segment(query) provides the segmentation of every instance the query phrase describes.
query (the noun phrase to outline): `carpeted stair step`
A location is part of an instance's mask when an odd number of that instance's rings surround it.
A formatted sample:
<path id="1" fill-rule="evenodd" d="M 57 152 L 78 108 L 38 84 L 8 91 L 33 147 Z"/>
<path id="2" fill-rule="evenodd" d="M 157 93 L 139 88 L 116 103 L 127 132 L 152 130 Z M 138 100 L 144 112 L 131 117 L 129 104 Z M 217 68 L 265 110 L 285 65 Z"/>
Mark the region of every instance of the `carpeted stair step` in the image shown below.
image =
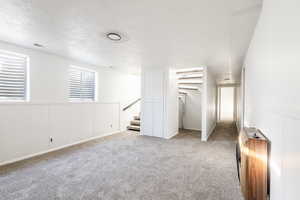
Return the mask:
<path id="1" fill-rule="evenodd" d="M 136 126 L 140 126 L 140 120 L 133 120 L 129 123 L 132 125 Z"/>
<path id="2" fill-rule="evenodd" d="M 134 116 L 134 120 L 140 120 L 140 116 Z"/>
<path id="3" fill-rule="evenodd" d="M 137 126 L 131 125 L 127 127 L 128 130 L 139 131 L 140 131 L 140 126 Z"/>

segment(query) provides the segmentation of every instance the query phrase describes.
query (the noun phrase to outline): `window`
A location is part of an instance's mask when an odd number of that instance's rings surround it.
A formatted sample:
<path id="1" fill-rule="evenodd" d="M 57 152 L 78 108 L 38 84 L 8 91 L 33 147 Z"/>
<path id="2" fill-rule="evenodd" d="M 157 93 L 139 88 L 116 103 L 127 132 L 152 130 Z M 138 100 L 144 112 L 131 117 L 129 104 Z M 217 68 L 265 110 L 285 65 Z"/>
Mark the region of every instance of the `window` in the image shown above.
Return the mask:
<path id="1" fill-rule="evenodd" d="M 27 78 L 28 70 L 28 57 L 26 56 L 8 52 L 4 51 L 0 51 L 0 101 L 26 101 L 28 96 L 27 91 L 27 82 L 28 76 Z"/>
<path id="2" fill-rule="evenodd" d="M 95 95 L 96 81 L 96 72 L 81 68 L 77 67 L 70 67 L 69 74 L 69 97 L 70 101 L 96 101 Z"/>

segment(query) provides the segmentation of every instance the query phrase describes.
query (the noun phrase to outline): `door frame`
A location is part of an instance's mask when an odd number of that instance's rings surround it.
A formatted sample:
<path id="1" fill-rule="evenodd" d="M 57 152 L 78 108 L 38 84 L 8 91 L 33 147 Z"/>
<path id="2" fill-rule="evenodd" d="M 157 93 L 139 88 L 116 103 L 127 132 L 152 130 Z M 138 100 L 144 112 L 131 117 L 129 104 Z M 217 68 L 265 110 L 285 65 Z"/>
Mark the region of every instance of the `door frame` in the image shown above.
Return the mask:
<path id="1" fill-rule="evenodd" d="M 245 74 L 246 70 L 244 66 L 242 69 L 241 76 L 241 85 L 240 83 L 241 90 L 240 95 L 241 95 L 240 99 L 241 103 L 240 108 L 240 127 L 238 128 L 243 129 L 245 126 L 245 122 L 244 124 L 245 118 L 245 111 L 246 107 L 245 98 L 245 92 L 246 88 L 245 79 Z"/>

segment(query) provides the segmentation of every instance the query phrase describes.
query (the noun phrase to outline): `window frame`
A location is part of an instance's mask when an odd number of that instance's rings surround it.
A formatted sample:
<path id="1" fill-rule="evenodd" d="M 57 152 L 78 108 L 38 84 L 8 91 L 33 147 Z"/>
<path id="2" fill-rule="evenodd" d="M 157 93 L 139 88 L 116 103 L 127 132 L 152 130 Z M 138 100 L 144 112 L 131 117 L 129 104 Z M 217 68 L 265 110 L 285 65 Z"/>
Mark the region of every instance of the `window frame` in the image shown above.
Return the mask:
<path id="1" fill-rule="evenodd" d="M 77 65 L 70 65 L 68 69 L 68 101 L 71 103 L 94 103 L 98 102 L 98 72 L 89 68 L 76 66 Z M 94 73 L 95 77 L 94 86 L 94 98 L 93 100 L 89 99 L 74 99 L 70 98 L 70 69 L 76 69 L 82 71 L 90 72 Z"/>
<path id="2" fill-rule="evenodd" d="M 18 53 L 1 49 L 0 50 L 0 56 L 2 52 L 4 54 L 9 54 L 22 57 L 26 60 L 26 63 L 24 69 L 24 99 L 9 99 L 11 98 L 1 99 L 0 97 L 0 104 L 7 103 L 23 103 L 30 102 L 30 57 L 27 55 L 20 53 Z"/>

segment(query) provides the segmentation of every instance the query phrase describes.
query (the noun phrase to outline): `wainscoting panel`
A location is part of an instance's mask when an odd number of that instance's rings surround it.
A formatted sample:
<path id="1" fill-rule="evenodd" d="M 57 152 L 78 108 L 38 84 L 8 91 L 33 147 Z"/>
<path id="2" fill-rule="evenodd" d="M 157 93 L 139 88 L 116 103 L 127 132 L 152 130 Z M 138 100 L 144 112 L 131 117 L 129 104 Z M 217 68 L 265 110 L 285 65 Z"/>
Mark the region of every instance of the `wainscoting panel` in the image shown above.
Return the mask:
<path id="1" fill-rule="evenodd" d="M 94 131 L 95 135 L 103 135 L 107 133 L 114 132 L 120 130 L 120 111 L 119 104 L 117 103 L 107 103 L 103 104 L 97 104 L 95 108 L 95 111 L 94 116 L 95 114 L 94 123 Z"/>
<path id="2" fill-rule="evenodd" d="M 27 157 L 75 143 L 95 137 L 106 135 L 120 131 L 120 107 L 119 103 L 59 103 L 49 104 L 43 103 L 39 104 L 23 103 L 10 103 L 6 104 L 0 104 L 0 165 L 22 159 Z"/>
<path id="3" fill-rule="evenodd" d="M 26 155 L 43 150 L 47 147 L 48 141 L 44 136 L 48 137 L 48 111 L 47 106 L 35 105 L 28 106 L 24 105 L 8 105 L 6 106 L 0 106 L 0 163 L 5 161 Z"/>

